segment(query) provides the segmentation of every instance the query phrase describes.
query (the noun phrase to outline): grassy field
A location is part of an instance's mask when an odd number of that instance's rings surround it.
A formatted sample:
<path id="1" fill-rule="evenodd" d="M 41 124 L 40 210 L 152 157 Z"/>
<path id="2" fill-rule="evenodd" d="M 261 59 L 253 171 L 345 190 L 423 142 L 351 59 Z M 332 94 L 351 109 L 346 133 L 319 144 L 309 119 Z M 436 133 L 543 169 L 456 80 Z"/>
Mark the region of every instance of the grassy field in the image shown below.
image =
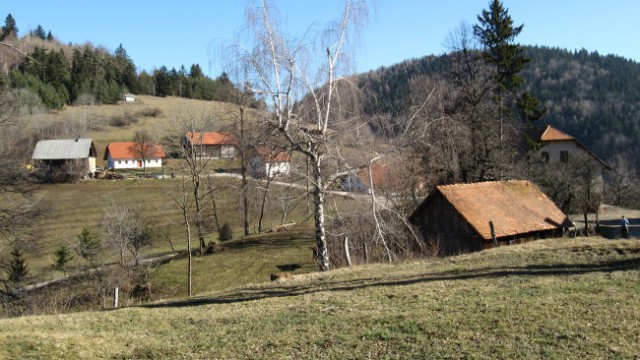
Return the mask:
<path id="1" fill-rule="evenodd" d="M 633 240 L 611 241 L 598 238 L 544 240 L 433 261 L 419 261 L 390 265 L 373 265 L 298 276 L 288 281 L 243 287 L 182 300 L 169 301 L 120 310 L 0 320 L 0 358 L 118 359 L 157 359 L 172 358 L 195 359 L 345 359 L 501 358 L 590 359 L 633 359 L 640 356 L 640 242 Z"/>
<path id="2" fill-rule="evenodd" d="M 73 184 L 42 185 L 36 190 L 35 195 L 41 204 L 47 208 L 45 215 L 32 221 L 33 241 L 29 243 L 25 253 L 31 272 L 31 283 L 61 277 L 61 273 L 52 271 L 53 253 L 58 246 L 63 243 L 72 248 L 77 242 L 77 236 L 85 227 L 100 234 L 102 217 L 111 207 L 117 205 L 126 205 L 139 209 L 150 220 L 156 230 L 156 238 L 155 245 L 144 252 L 145 256 L 164 254 L 173 250 L 182 250 L 186 248 L 180 212 L 173 200 L 175 190 L 180 181 L 172 179 L 139 179 L 135 180 L 99 180 L 83 181 Z M 283 219 L 283 201 L 279 200 L 286 194 L 296 197 L 290 203 L 285 222 L 308 222 L 309 214 L 303 190 L 276 185 L 272 185 L 264 222 L 264 229 L 279 226 Z M 223 177 L 213 177 L 212 182 L 221 189 L 214 194 L 220 223 L 229 222 L 237 239 L 242 235 L 240 200 L 237 189 L 239 180 L 235 178 Z M 208 201 L 205 205 L 204 213 L 206 224 L 212 230 L 208 233 L 206 241 L 216 241 L 217 233 L 212 229 L 213 219 L 211 215 L 213 211 L 212 203 Z M 359 206 L 357 200 L 336 197 L 335 203 L 343 210 Z M 251 231 L 256 232 L 257 207 L 253 205 L 251 214 Z M 80 265 L 79 257 L 71 263 L 71 267 Z"/>

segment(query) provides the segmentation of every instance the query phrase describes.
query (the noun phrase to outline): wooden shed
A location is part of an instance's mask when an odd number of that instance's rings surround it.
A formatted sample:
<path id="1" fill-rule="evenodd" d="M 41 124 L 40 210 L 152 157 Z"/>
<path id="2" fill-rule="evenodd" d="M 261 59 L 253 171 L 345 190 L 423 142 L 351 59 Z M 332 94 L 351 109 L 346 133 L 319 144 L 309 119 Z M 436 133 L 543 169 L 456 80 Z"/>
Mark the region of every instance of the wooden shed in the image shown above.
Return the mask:
<path id="1" fill-rule="evenodd" d="M 410 217 L 410 221 L 418 226 L 425 239 L 438 239 L 445 254 L 452 254 L 482 250 L 490 247 L 558 235 L 569 223 L 568 218 L 534 183 L 523 180 L 486 182 L 437 186 L 418 207 Z"/>
<path id="2" fill-rule="evenodd" d="M 77 175 L 81 177 L 90 176 L 94 176 L 96 169 L 96 149 L 92 140 L 80 138 L 76 139 L 42 140 L 37 143 L 33 153 L 32 158 L 36 167 L 46 167 L 50 169 L 56 169 L 68 172 L 73 175 Z"/>

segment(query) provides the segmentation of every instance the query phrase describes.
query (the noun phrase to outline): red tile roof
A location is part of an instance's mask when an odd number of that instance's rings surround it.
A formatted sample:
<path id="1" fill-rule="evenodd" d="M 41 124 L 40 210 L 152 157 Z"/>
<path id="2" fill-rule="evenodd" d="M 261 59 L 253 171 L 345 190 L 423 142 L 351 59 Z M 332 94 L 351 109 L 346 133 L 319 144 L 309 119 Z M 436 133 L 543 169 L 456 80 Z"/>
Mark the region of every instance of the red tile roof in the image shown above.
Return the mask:
<path id="1" fill-rule="evenodd" d="M 375 188 L 389 188 L 393 187 L 397 174 L 393 172 L 391 166 L 387 163 L 375 163 L 370 166 L 371 170 L 371 176 L 373 179 L 373 183 Z M 356 173 L 360 179 L 367 187 L 371 187 L 371 183 L 369 171 L 369 167 L 361 169 Z"/>
<path id="2" fill-rule="evenodd" d="M 567 140 L 571 141 L 575 140 L 573 137 L 557 129 L 550 125 L 548 125 L 540 137 L 540 141 L 563 141 Z"/>
<path id="3" fill-rule="evenodd" d="M 257 155 L 266 163 L 285 162 L 291 162 L 291 155 L 288 151 L 284 149 L 280 149 L 263 147 L 256 148 Z"/>
<path id="4" fill-rule="evenodd" d="M 108 145 L 106 149 L 104 159 L 107 160 L 110 153 L 113 159 L 140 159 L 140 143 L 134 142 L 113 142 Z M 166 155 L 161 145 L 153 143 L 147 143 L 150 149 L 146 157 L 149 158 L 164 158 Z"/>
<path id="5" fill-rule="evenodd" d="M 449 202 L 476 231 L 483 239 L 490 240 L 491 236 L 489 221 L 493 222 L 497 238 L 540 231 L 557 229 L 568 222 L 566 215 L 533 183 L 523 180 L 502 181 L 437 186 L 435 191 L 440 192 Z M 420 206 L 417 211 L 430 199 L 431 195 Z"/>
<path id="6" fill-rule="evenodd" d="M 192 144 L 197 145 L 228 145 L 237 144 L 237 140 L 234 134 L 230 133 L 220 132 L 187 132 L 186 136 L 190 140 Z"/>

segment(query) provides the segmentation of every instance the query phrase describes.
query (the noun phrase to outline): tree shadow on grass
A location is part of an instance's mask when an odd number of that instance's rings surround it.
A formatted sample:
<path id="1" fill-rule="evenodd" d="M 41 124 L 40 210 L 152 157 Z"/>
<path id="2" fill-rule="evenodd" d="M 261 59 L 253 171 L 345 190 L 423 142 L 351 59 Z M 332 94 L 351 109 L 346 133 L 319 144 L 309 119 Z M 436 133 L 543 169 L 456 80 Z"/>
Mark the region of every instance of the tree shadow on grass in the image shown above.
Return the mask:
<path id="1" fill-rule="evenodd" d="M 521 267 L 493 267 L 467 270 L 456 269 L 440 272 L 423 274 L 415 276 L 405 276 L 385 278 L 369 278 L 341 281 L 316 281 L 301 286 L 283 284 L 279 286 L 252 289 L 246 288 L 215 296 L 205 296 L 169 302 L 148 304 L 139 306 L 146 308 L 159 308 L 186 307 L 215 304 L 230 304 L 277 297 L 291 297 L 327 291 L 349 291 L 359 289 L 389 286 L 402 286 L 430 282 L 500 278 L 510 276 L 565 276 L 578 275 L 597 272 L 606 273 L 618 271 L 640 270 L 640 257 L 592 264 L 529 265 Z"/>

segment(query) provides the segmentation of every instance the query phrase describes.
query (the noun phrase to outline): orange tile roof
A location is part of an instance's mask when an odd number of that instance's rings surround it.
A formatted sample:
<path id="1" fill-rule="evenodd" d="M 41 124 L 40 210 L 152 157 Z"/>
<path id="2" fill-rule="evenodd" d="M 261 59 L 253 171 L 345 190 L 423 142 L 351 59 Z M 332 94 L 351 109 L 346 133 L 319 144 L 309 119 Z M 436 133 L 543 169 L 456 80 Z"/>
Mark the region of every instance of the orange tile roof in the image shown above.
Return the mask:
<path id="1" fill-rule="evenodd" d="M 373 183 L 376 188 L 386 188 L 393 187 L 394 180 L 396 180 L 395 173 L 391 172 L 391 168 L 389 164 L 385 163 L 375 163 L 370 166 L 371 170 L 371 176 L 373 179 Z M 367 187 L 371 187 L 371 182 L 369 172 L 369 167 L 361 169 L 357 173 L 357 175 L 360 179 Z"/>
<path id="2" fill-rule="evenodd" d="M 550 125 L 548 125 L 540 137 L 540 141 L 560 141 L 567 140 L 571 141 L 575 140 L 573 137 L 557 129 Z"/>
<path id="3" fill-rule="evenodd" d="M 260 147 L 256 149 L 257 155 L 264 161 L 268 163 L 283 162 L 290 162 L 291 158 L 291 154 L 287 150 L 283 149 L 270 148 L 264 147 Z"/>
<path id="4" fill-rule="evenodd" d="M 140 151 L 135 149 L 140 149 L 139 143 L 135 142 L 113 142 L 108 145 L 105 152 L 104 159 L 107 160 L 109 153 L 113 159 L 141 159 Z M 148 143 L 150 151 L 147 155 L 148 158 L 163 158 L 166 156 L 164 151 L 161 145 L 153 143 Z"/>
<path id="5" fill-rule="evenodd" d="M 193 144 L 200 145 L 218 145 L 233 144 L 237 144 L 237 140 L 234 134 L 230 133 L 220 132 L 187 132 L 186 136 Z"/>
<path id="6" fill-rule="evenodd" d="M 483 239 L 490 240 L 491 236 L 489 221 L 493 222 L 497 238 L 539 231 L 557 229 L 568 222 L 566 215 L 533 183 L 523 180 L 502 181 L 437 186 L 435 191 L 439 191 L 476 231 Z M 430 195 L 423 204 L 429 201 Z"/>

